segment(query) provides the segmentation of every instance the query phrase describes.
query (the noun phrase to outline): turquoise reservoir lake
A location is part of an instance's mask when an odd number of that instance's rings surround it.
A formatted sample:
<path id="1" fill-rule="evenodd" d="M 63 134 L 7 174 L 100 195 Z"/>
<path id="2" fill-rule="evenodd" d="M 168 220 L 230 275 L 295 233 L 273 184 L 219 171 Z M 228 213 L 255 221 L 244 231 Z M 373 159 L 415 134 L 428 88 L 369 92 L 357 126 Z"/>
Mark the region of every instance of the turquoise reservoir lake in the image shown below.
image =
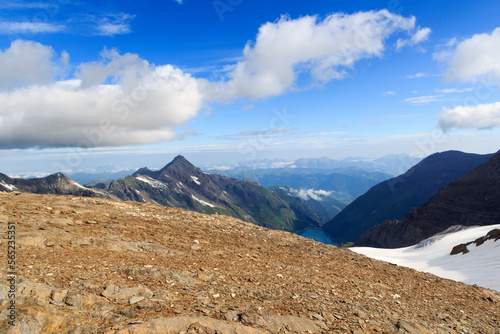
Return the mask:
<path id="1" fill-rule="evenodd" d="M 308 229 L 298 234 L 304 237 L 309 238 L 322 243 L 327 244 L 338 246 L 340 246 L 340 244 L 334 242 L 325 234 L 323 230 L 312 229 Z"/>

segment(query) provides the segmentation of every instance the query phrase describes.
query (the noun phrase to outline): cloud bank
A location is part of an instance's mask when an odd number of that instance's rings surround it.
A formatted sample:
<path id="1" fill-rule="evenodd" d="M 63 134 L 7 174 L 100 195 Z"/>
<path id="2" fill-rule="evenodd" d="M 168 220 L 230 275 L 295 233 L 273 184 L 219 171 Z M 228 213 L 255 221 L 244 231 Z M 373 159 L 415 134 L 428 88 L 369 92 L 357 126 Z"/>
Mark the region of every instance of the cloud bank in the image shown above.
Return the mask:
<path id="1" fill-rule="evenodd" d="M 382 56 L 391 36 L 401 32 L 410 36 L 408 45 L 416 45 L 429 34 L 415 27 L 416 20 L 382 10 L 351 14 L 333 14 L 321 20 L 315 16 L 307 16 L 296 19 L 282 17 L 275 22 L 262 25 L 253 43 L 249 42 L 243 50 L 243 57 L 219 82 L 196 78 L 171 65 L 154 65 L 134 54 L 120 54 L 114 50 L 103 50 L 100 60 L 80 64 L 73 73 L 66 73 L 70 55 L 63 51 L 59 57 L 51 47 L 33 42 L 17 40 L 6 50 L 0 50 L 0 148 L 92 147 L 149 144 L 180 137 L 173 129 L 197 115 L 207 102 L 226 102 L 240 98 L 259 99 L 283 94 L 294 89 L 303 89 L 346 77 L 348 69 L 361 59 Z M 129 23 L 134 17 L 125 13 L 96 21 L 102 35 L 122 34 L 130 31 Z"/>
<path id="2" fill-rule="evenodd" d="M 43 65 L 31 77 L 29 69 L 24 69 L 26 76 L 13 78 L 1 76 L 0 84 L 4 87 L 16 79 L 30 85 L 12 91 L 6 90 L 0 93 L 0 148 L 52 147 L 87 147 L 147 144 L 172 139 L 178 136 L 172 128 L 179 125 L 196 116 L 202 105 L 202 96 L 199 92 L 197 80 L 170 65 L 162 66 L 154 66 L 135 55 L 127 54 L 121 55 L 114 51 L 104 51 L 99 62 L 81 64 L 74 79 L 48 82 L 52 68 L 58 66 L 58 62 L 51 58 L 53 50 L 37 43 L 16 41 L 7 51 L 2 53 L 0 57 L 8 57 L 19 49 L 31 51 L 28 59 L 34 69 L 39 64 Z M 0 73 L 10 73 L 8 65 L 1 61 Z"/>

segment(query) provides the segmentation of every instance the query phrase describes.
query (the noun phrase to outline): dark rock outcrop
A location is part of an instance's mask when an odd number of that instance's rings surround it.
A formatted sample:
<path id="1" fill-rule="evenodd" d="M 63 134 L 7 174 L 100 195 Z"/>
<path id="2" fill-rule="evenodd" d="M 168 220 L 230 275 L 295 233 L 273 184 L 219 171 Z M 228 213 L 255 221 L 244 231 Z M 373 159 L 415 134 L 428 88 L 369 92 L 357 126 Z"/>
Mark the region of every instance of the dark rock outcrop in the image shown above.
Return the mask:
<path id="1" fill-rule="evenodd" d="M 492 240 L 496 241 L 500 239 L 500 229 L 496 229 L 489 231 L 485 236 L 478 238 L 474 241 L 473 241 L 466 243 L 461 244 L 454 247 L 453 248 L 450 254 L 451 255 L 461 254 L 459 253 L 465 254 L 469 253 L 469 251 L 467 247 L 473 244 L 477 247 L 482 245 L 485 241 Z"/>

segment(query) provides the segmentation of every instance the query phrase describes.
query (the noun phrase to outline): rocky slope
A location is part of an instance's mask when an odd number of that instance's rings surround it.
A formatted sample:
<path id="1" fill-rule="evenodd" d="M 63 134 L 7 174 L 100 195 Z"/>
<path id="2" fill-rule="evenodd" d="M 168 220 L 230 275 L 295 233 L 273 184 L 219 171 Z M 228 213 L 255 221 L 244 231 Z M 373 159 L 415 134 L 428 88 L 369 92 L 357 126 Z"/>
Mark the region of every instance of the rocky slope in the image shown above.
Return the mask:
<path id="1" fill-rule="evenodd" d="M 403 219 L 412 207 L 419 207 L 436 194 L 439 189 L 456 180 L 483 163 L 494 155 L 485 155 L 471 154 L 455 151 L 447 151 L 429 156 L 403 174 L 399 176 L 380 183 L 355 200 L 329 222 L 323 226 L 325 233 L 338 242 L 355 241 L 365 232 L 372 227 L 381 224 L 387 220 Z"/>
<path id="2" fill-rule="evenodd" d="M 402 221 L 387 221 L 380 225 L 372 228 L 362 235 L 357 242 L 356 246 L 364 246 L 390 248 L 398 248 L 412 245 L 445 230 L 453 225 L 472 226 L 476 225 L 481 226 L 497 224 L 500 220 L 500 153 L 496 153 L 490 160 L 471 171 L 459 179 L 443 188 L 427 202 L 418 209 L 412 208 Z"/>
<path id="3" fill-rule="evenodd" d="M 347 250 L 321 244 L 287 232 L 270 230 L 226 216 L 204 214 L 143 203 L 114 201 L 105 199 L 14 193 L 0 193 L 0 255 L 0 332 L 29 334 L 42 333 L 146 333 L 397 333 L 500 333 L 500 295 L 493 291 L 448 280 L 370 259 Z M 13 268 L 7 268 L 8 226 L 15 226 L 16 253 L 16 328 L 8 324 L 9 304 L 7 274 Z"/>

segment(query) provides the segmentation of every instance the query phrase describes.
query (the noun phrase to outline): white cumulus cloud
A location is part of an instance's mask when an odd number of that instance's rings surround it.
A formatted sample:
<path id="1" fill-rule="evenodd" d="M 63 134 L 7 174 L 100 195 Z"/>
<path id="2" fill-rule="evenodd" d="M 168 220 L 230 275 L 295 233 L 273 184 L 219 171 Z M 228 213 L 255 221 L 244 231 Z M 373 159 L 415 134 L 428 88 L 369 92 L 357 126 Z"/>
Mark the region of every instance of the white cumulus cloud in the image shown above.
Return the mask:
<path id="1" fill-rule="evenodd" d="M 489 104 L 482 104 L 475 106 L 460 106 L 453 108 L 443 108 L 438 115 L 439 121 L 438 125 L 443 131 L 447 131 L 453 128 L 463 128 L 461 129 L 469 128 L 486 129 L 496 127 L 500 127 L 500 102 Z"/>
<path id="2" fill-rule="evenodd" d="M 232 99 L 241 97 L 252 98 L 263 98 L 281 94 L 296 86 L 299 75 L 308 78 L 309 84 L 323 84 L 333 79 L 340 79 L 347 75 L 346 70 L 362 59 L 382 56 L 385 49 L 386 40 L 392 35 L 398 32 L 414 33 L 416 21 L 414 17 L 405 17 L 391 13 L 386 10 L 361 12 L 350 15 L 339 13 L 333 14 L 322 20 L 315 16 L 305 16 L 294 20 L 285 16 L 274 22 L 269 22 L 261 26 L 254 43 L 249 42 L 244 49 L 244 60 L 238 62 L 235 68 L 227 74 L 226 80 L 214 83 L 205 82 L 206 95 L 216 100 Z M 427 27 L 416 31 L 411 40 L 415 44 L 425 40 L 430 32 Z"/>
<path id="3" fill-rule="evenodd" d="M 7 50 L 0 50 L 0 91 L 6 89 L 11 89 L 22 86 L 32 84 L 41 84 L 51 82 L 53 75 L 53 65 L 52 58 L 56 55 L 53 49 L 36 42 L 15 40 Z"/>
<path id="4" fill-rule="evenodd" d="M 498 83 L 500 80 L 500 28 L 496 28 L 491 34 L 485 33 L 481 34 L 477 34 L 472 37 L 457 44 L 456 48 L 453 52 L 447 73 L 444 78 L 450 81 L 473 81 L 482 76 L 491 75 Z"/>
<path id="5" fill-rule="evenodd" d="M 325 197 L 331 195 L 332 193 L 331 191 L 308 189 L 295 189 L 291 188 L 289 191 L 292 196 L 301 198 L 303 200 L 307 200 L 312 199 L 318 201 L 322 201 L 324 196 Z"/>
<path id="6" fill-rule="evenodd" d="M 403 40 L 405 39 L 398 39 L 396 46 L 397 50 L 399 50 L 404 47 L 407 46 L 414 46 L 422 42 L 426 41 L 431 33 L 432 32 L 430 28 L 420 28 L 422 29 L 418 29 L 416 33 L 409 39 Z"/>
<path id="7" fill-rule="evenodd" d="M 8 89 L 0 90 L 0 148 L 55 147 L 71 146 L 78 147 L 115 146 L 154 143 L 179 136 L 172 128 L 185 122 L 196 115 L 202 107 L 202 96 L 199 92 L 197 80 L 179 69 L 169 65 L 161 66 L 152 65 L 135 55 L 129 54 L 121 55 L 114 51 L 105 51 L 101 60 L 97 62 L 81 64 L 77 76 L 69 80 L 50 80 L 51 68 L 58 67 L 50 61 L 53 52 L 51 48 L 36 43 L 16 41 L 12 44 L 11 48 L 2 53 L 0 57 L 6 57 L 14 53 L 21 59 L 27 58 L 32 66 L 43 65 L 34 76 L 27 76 L 19 81 L 19 65 L 14 60 L 11 69 L 4 62 L 0 60 L 0 82 L 4 87 L 15 79 L 24 86 L 14 90 Z M 65 53 L 63 59 L 70 57 Z"/>

